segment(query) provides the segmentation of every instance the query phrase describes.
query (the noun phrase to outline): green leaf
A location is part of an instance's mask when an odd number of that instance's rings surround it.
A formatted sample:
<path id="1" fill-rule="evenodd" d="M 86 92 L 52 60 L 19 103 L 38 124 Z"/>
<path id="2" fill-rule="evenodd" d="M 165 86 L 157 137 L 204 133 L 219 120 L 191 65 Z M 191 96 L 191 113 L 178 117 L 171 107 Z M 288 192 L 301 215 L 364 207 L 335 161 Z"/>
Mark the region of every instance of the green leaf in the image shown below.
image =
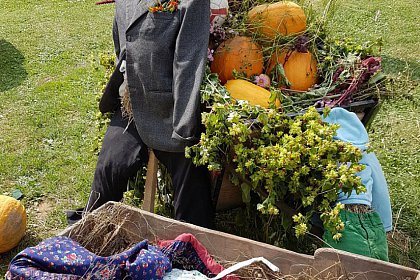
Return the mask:
<path id="1" fill-rule="evenodd" d="M 271 93 L 270 91 L 270 96 L 269 101 L 270 103 L 274 103 L 277 97 L 277 94 L 276 93 L 272 91 Z"/>
<path id="2" fill-rule="evenodd" d="M 250 185 L 246 183 L 242 183 L 241 186 L 242 194 L 242 198 L 243 202 L 248 203 L 250 203 L 251 199 L 251 193 L 250 195 L 251 190 L 251 186 Z"/>
<path id="3" fill-rule="evenodd" d="M 272 232 L 269 236 L 269 240 L 273 240 L 276 236 L 278 232 L 276 231 Z"/>
<path id="4" fill-rule="evenodd" d="M 324 106 L 323 113 L 323 117 L 326 118 L 330 112 L 331 110 L 331 108 L 327 106 L 325 108 Z"/>
<path id="5" fill-rule="evenodd" d="M 276 74 L 277 74 L 279 78 L 280 84 L 284 85 L 288 87 L 292 85 L 291 84 L 288 80 L 287 78 L 282 64 L 278 63 L 277 63 L 275 68 L 276 70 Z"/>
<path id="6" fill-rule="evenodd" d="M 292 225 L 292 219 L 291 221 L 290 217 L 283 215 L 282 216 L 281 223 L 284 229 L 290 229 Z"/>
<path id="7" fill-rule="evenodd" d="M 386 76 L 383 72 L 378 72 L 376 73 L 370 78 L 368 83 L 371 85 L 374 84 L 378 83 L 378 82 L 383 80 L 387 77 Z"/>

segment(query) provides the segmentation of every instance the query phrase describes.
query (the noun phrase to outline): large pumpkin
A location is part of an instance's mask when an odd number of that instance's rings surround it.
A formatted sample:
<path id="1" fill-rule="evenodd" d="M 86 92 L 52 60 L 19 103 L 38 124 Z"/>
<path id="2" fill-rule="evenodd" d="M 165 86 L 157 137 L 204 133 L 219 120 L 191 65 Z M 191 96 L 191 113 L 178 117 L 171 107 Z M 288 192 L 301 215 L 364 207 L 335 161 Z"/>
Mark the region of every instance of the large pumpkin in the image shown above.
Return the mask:
<path id="1" fill-rule="evenodd" d="M 306 17 L 302 8 L 295 3 L 288 1 L 282 1 L 277 3 L 260 5 L 255 7 L 248 12 L 248 20 L 251 27 L 265 36 L 269 38 L 273 38 L 280 33 L 285 36 L 301 32 L 306 29 Z"/>
<path id="2" fill-rule="evenodd" d="M 24 206 L 17 200 L 13 198 L 8 196 L 0 195 L 0 253 L 6 252 L 10 250 L 16 246 L 25 234 L 26 228 L 26 212 Z"/>
<path id="3" fill-rule="evenodd" d="M 214 59 L 211 65 L 211 71 L 218 74 L 223 85 L 226 81 L 234 78 L 233 72 L 234 70 L 239 73 L 243 73 L 248 77 L 261 74 L 263 71 L 263 54 L 260 46 L 253 42 L 251 38 L 244 36 L 236 36 L 222 43 L 216 50 L 214 54 Z"/>
<path id="4" fill-rule="evenodd" d="M 227 90 L 234 99 L 239 100 L 244 100 L 248 101 L 251 105 L 258 105 L 267 108 L 269 107 L 269 101 L 271 93 L 267 90 L 246 80 L 237 79 L 235 80 L 229 80 L 225 85 Z M 276 100 L 276 106 L 279 107 L 280 103 Z"/>
<path id="5" fill-rule="evenodd" d="M 293 90 L 306 91 L 310 88 L 316 83 L 317 79 L 317 62 L 313 55 L 309 52 L 300 52 L 296 51 L 282 50 L 278 56 L 276 52 L 274 52 L 270 60 L 269 65 L 267 69 L 267 73 L 269 73 L 273 70 L 274 66 L 278 63 L 282 64 L 286 77 L 290 83 L 290 88 Z"/>

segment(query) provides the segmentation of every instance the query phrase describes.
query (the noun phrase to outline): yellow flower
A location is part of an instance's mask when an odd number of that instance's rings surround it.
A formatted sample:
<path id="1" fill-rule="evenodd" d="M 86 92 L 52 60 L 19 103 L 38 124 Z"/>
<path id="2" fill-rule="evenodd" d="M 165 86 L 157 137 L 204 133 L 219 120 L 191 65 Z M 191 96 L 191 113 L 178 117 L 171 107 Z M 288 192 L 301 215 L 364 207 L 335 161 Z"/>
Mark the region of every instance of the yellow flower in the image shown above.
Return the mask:
<path id="1" fill-rule="evenodd" d="M 333 239 L 337 241 L 341 239 L 342 235 L 341 233 L 337 233 L 333 235 Z"/>

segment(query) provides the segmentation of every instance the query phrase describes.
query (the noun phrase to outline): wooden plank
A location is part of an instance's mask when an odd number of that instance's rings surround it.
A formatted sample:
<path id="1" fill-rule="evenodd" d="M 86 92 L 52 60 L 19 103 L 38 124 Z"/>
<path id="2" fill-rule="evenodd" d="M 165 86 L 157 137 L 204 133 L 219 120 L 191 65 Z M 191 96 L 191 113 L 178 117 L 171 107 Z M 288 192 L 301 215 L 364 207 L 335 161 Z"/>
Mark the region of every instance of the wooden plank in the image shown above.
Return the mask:
<path id="1" fill-rule="evenodd" d="M 391 263 L 343 251 L 330 248 L 321 248 L 316 250 L 314 255 L 315 259 L 314 263 L 314 267 L 316 267 L 318 272 L 322 272 L 322 276 L 327 275 L 334 275 L 338 276 L 345 275 L 351 276 L 350 279 L 370 279 L 374 280 L 391 279 L 396 279 L 413 280 L 418 278 L 420 274 L 418 270 Z"/>
<path id="2" fill-rule="evenodd" d="M 85 217 L 86 221 L 100 211 L 106 211 L 111 220 L 125 221 L 121 226 L 130 237 L 130 241 L 135 242 L 139 242 L 145 239 L 153 241 L 158 239 L 171 240 L 184 233 L 191 233 L 206 247 L 210 254 L 223 260 L 237 262 L 251 258 L 263 256 L 271 262 L 279 267 L 282 273 L 288 273 L 292 265 L 297 264 L 302 264 L 311 265 L 313 261 L 313 256 L 298 253 L 263 243 L 221 232 L 201 227 L 167 218 L 136 208 L 116 202 L 108 202 Z M 82 226 L 89 223 L 78 223 L 61 234 L 71 237 L 71 233 L 75 226 Z M 118 217 L 110 218 L 114 213 L 118 213 Z"/>
<path id="3" fill-rule="evenodd" d="M 152 213 L 154 212 L 154 205 L 155 197 L 157 186 L 157 177 L 158 165 L 158 161 L 152 150 L 150 150 L 146 176 L 144 196 L 142 207 L 143 210 L 148 211 Z"/>

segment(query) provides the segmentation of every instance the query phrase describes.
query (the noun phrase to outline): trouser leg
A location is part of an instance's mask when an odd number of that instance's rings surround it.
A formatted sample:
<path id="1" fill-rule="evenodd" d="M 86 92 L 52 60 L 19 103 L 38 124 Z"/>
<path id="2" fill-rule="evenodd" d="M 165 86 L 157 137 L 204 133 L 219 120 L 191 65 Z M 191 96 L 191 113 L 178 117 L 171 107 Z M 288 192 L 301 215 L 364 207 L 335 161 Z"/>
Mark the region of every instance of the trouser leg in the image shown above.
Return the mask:
<path id="1" fill-rule="evenodd" d="M 207 227 L 212 227 L 214 211 L 211 198 L 211 184 L 208 169 L 204 166 L 195 166 L 190 159 L 185 158 L 184 153 L 178 153 L 166 152 L 154 150 L 155 155 L 161 163 L 165 165 L 171 175 L 174 189 L 174 198 L 175 218 L 178 220 L 185 221 L 197 225 Z"/>
<path id="2" fill-rule="evenodd" d="M 101 150 L 99 155 L 92 185 L 91 192 L 88 203 L 85 209 L 89 212 L 109 201 L 118 201 L 122 199 L 124 191 L 126 191 L 128 181 L 130 177 L 134 176 L 141 166 L 143 162 L 147 162 L 147 147 L 142 141 L 133 123 L 131 123 L 127 129 L 127 120 L 122 118 L 120 110 L 114 114 L 104 138 Z"/>

